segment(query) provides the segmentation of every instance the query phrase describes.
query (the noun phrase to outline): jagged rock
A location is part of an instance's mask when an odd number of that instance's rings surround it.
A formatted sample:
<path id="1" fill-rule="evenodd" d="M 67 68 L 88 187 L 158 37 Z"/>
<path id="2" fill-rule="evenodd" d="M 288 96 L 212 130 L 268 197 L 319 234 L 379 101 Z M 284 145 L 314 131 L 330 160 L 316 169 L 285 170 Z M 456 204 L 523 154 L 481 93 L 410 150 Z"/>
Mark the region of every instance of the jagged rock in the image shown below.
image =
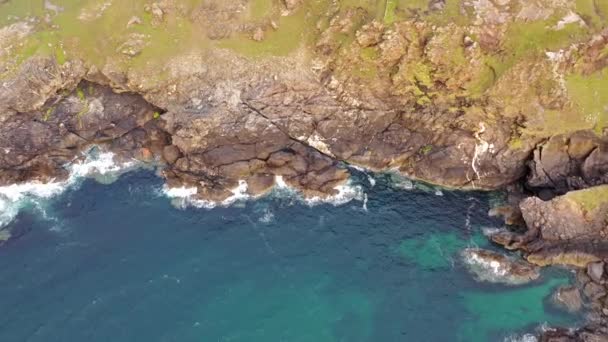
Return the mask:
<path id="1" fill-rule="evenodd" d="M 108 88 L 84 81 L 67 94 L 55 94 L 40 108 L 10 116 L 5 116 L 0 127 L 0 175 L 0 183 L 4 184 L 35 179 L 43 181 L 67 176 L 62 166 L 75 157 L 79 150 L 93 144 L 114 143 L 116 153 L 135 153 L 143 147 L 152 145 L 152 141 L 165 139 L 163 134 L 152 135 L 153 127 L 142 128 L 153 116 L 156 109 L 136 94 L 116 94 Z"/>
<path id="2" fill-rule="evenodd" d="M 601 285 L 594 282 L 589 282 L 584 286 L 583 291 L 584 295 L 590 300 L 592 301 L 596 301 L 603 297 L 607 294 L 605 287 Z"/>
<path id="3" fill-rule="evenodd" d="M 608 152 L 606 152 L 606 142 L 600 139 L 592 131 L 579 131 L 569 135 L 560 135 L 552 137 L 549 141 L 539 146 L 534 152 L 534 157 L 530 164 L 531 172 L 526 183 L 531 187 L 538 188 L 551 188 L 563 193 L 571 189 L 578 189 L 605 183 L 608 169 Z"/>
<path id="4" fill-rule="evenodd" d="M 608 144 L 603 143 L 598 146 L 595 150 L 593 150 L 585 160 L 582 166 L 582 174 L 585 180 L 590 183 L 595 184 L 603 184 L 608 183 Z"/>
<path id="5" fill-rule="evenodd" d="M 601 237 L 605 230 L 604 219 L 605 215 L 608 210 L 608 186 L 600 186 L 594 188 L 572 192 L 549 201 L 543 201 L 534 197 L 526 198 L 520 205 L 524 219 L 530 229 L 539 229 L 541 239 L 552 241 L 560 241 L 588 238 Z"/>

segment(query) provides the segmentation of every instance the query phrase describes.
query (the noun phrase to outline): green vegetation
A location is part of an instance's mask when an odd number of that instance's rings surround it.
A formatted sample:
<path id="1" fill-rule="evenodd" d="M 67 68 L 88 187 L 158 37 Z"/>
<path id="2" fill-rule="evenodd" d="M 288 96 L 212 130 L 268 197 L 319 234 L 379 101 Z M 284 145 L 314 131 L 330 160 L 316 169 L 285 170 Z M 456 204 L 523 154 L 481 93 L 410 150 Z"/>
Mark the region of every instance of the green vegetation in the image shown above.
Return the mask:
<path id="1" fill-rule="evenodd" d="M 153 117 L 155 119 L 159 119 L 161 116 L 162 115 L 158 112 L 154 112 Z"/>
<path id="2" fill-rule="evenodd" d="M 419 151 L 420 154 L 424 155 L 428 155 L 433 149 L 433 145 L 426 145 L 422 147 L 421 147 Z"/>
<path id="3" fill-rule="evenodd" d="M 51 117 L 54 111 L 54 109 L 55 108 L 51 107 L 46 110 L 46 111 L 43 115 L 43 121 L 48 121 Z"/>
<path id="4" fill-rule="evenodd" d="M 608 185 L 603 185 L 582 190 L 574 191 L 568 193 L 563 197 L 579 206 L 582 209 L 587 212 L 592 212 L 598 208 L 602 205 L 608 205 Z"/>
<path id="5" fill-rule="evenodd" d="M 84 92 L 80 87 L 76 88 L 76 94 L 79 100 L 82 102 L 86 101 L 86 98 Z"/>
<path id="6" fill-rule="evenodd" d="M 604 128 L 608 127 L 608 67 L 594 74 L 588 76 L 578 75 L 577 74 L 568 76 L 566 80 L 568 92 L 577 107 L 577 115 L 585 125 L 590 128 L 594 128 L 597 134 L 602 134 Z"/>
<path id="7" fill-rule="evenodd" d="M 587 24 L 592 26 L 596 28 L 602 28 L 607 26 L 606 19 L 608 17 L 608 2 L 604 0 L 576 0 L 576 11 L 583 19 Z"/>
<path id="8" fill-rule="evenodd" d="M 273 9 L 274 11 L 276 5 L 274 0 L 252 0 L 249 5 L 250 9 L 250 17 L 255 20 L 265 18 L 273 14 Z"/>

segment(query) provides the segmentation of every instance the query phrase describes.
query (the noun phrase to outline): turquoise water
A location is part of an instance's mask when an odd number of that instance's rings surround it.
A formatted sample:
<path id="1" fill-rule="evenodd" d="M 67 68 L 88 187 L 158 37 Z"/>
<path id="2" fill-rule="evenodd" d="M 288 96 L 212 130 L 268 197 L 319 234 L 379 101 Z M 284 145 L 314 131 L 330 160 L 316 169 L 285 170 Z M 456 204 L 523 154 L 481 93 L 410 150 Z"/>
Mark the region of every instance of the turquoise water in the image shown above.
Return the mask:
<path id="1" fill-rule="evenodd" d="M 501 223 L 486 216 L 493 194 L 444 192 L 442 196 L 420 189 L 406 191 L 392 187 L 388 176 L 378 175 L 373 188 L 364 175 L 357 178 L 369 198 L 365 207 L 360 200 L 337 206 L 326 204 L 311 207 L 290 196 L 273 196 L 215 209 L 176 209 L 161 193 L 162 181 L 149 172 L 129 172 L 111 185 L 103 185 L 90 180 L 54 199 L 46 207 L 46 219 L 36 210 L 24 210 L 11 225 L 18 237 L 0 248 L 0 341 L 351 341 L 502 341 L 510 335 L 531 332 L 542 323 L 572 325 L 579 319 L 554 309 L 548 299 L 555 288 L 570 281 L 567 271 L 546 270 L 538 282 L 516 287 L 476 282 L 463 265 L 458 252 L 471 245 L 489 245 L 480 233 L 481 227 L 497 227 Z"/>

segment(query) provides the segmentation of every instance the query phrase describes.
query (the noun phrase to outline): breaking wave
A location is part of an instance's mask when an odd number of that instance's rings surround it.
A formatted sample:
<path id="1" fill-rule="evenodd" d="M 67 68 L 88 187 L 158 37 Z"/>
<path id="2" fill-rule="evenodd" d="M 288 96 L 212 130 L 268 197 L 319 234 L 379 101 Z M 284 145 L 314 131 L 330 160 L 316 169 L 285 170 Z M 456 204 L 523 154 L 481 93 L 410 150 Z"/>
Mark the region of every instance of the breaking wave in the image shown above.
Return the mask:
<path id="1" fill-rule="evenodd" d="M 354 200 L 360 201 L 364 201 L 366 197 L 362 186 L 355 184 L 350 179 L 346 183 L 335 187 L 337 194 L 327 197 L 304 197 L 298 190 L 291 187 L 285 182 L 282 176 L 276 176 L 274 188 L 269 192 L 268 196 L 272 196 L 280 198 L 289 198 L 298 200 L 310 206 L 314 206 L 322 204 L 331 204 L 335 206 L 342 205 Z M 225 200 L 220 202 L 216 202 L 197 198 L 197 188 L 193 187 L 185 187 L 171 188 L 165 185 L 162 191 L 165 195 L 171 199 L 173 204 L 179 208 L 193 207 L 211 209 L 217 207 L 226 207 L 236 203 L 259 198 L 259 196 L 253 196 L 247 193 L 248 186 L 246 181 L 240 180 L 238 186 L 231 190 L 232 195 Z"/>
<path id="2" fill-rule="evenodd" d="M 119 163 L 115 161 L 115 155 L 110 152 L 102 152 L 94 148 L 86 153 L 84 159 L 73 162 L 65 166 L 69 172 L 69 176 L 66 180 L 60 181 L 52 181 L 45 183 L 37 181 L 15 184 L 0 187 L 0 229 L 5 227 L 12 222 L 21 210 L 28 208 L 40 211 L 46 218 L 45 204 L 48 200 L 62 193 L 72 187 L 77 187 L 84 178 L 93 178 L 97 181 L 105 184 L 110 183 L 115 180 L 121 175 L 137 166 L 137 162 L 133 160 Z"/>

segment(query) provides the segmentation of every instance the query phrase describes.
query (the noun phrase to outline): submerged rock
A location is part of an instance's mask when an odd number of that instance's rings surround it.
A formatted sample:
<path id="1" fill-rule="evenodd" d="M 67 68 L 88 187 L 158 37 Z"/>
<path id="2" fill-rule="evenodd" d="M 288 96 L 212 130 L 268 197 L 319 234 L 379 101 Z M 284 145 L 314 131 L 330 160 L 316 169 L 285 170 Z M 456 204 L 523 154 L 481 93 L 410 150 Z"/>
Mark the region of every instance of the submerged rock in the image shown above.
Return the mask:
<path id="1" fill-rule="evenodd" d="M 568 311 L 573 312 L 577 312 L 581 310 L 583 306 L 583 302 L 580 293 L 579 289 L 573 286 L 569 286 L 567 287 L 562 287 L 557 290 L 553 297 L 556 304 L 563 307 Z"/>
<path id="2" fill-rule="evenodd" d="M 540 278 L 540 269 L 521 260 L 516 260 L 499 253 L 487 250 L 472 248 L 467 248 L 462 253 L 462 257 L 470 272 L 474 274 L 478 280 L 496 283 L 502 283 L 512 285 L 520 285 Z"/>

